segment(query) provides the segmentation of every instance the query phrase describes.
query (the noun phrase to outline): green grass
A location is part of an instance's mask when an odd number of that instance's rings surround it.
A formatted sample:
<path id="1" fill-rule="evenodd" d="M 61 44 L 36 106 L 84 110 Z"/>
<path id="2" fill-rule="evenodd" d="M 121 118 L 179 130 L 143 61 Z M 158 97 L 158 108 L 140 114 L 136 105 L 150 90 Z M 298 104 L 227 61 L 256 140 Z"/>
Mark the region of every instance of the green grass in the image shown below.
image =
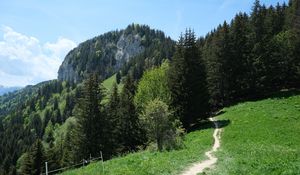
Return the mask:
<path id="1" fill-rule="evenodd" d="M 113 85 L 116 81 L 116 74 L 113 75 L 105 80 L 104 80 L 102 84 L 105 89 L 109 91 L 112 89 Z"/>
<path id="2" fill-rule="evenodd" d="M 270 175 L 275 174 L 300 174 L 300 95 L 281 98 L 277 98 L 262 100 L 262 101 L 242 103 L 232 107 L 224 109 L 225 113 L 219 116 L 218 119 L 231 121 L 229 125 L 223 130 L 221 141 L 221 148 L 216 154 L 219 159 L 215 169 L 207 172 L 206 174 L 220 175 L 221 174 L 231 175 L 250 174 L 258 174 L 256 175 L 266 174 Z"/>
<path id="3" fill-rule="evenodd" d="M 295 95 L 289 96 L 291 92 L 286 92 L 276 97 L 254 102 L 247 102 L 223 109 L 224 113 L 217 117 L 221 121 L 230 121 L 228 125 L 224 126 L 221 138 L 221 146 L 216 155 L 219 159 L 213 170 L 208 170 L 203 174 L 216 175 L 223 174 L 230 175 L 251 174 L 255 175 L 268 174 L 287 174 L 292 175 L 300 174 L 300 96 L 298 91 Z M 186 147 L 184 149 L 160 153 L 156 152 L 144 151 L 127 155 L 123 157 L 115 158 L 104 163 L 106 175 L 157 175 L 177 174 L 184 169 L 191 163 L 205 159 L 204 152 L 210 149 L 213 141 L 212 136 L 213 129 L 208 129 L 195 131 L 187 134 L 184 142 Z M 102 175 L 102 170 L 101 163 L 97 162 L 86 167 L 66 172 L 62 175 L 97 174 Z"/>
<path id="4" fill-rule="evenodd" d="M 115 74 L 110 77 L 106 79 L 102 82 L 103 87 L 109 92 L 111 91 L 114 83 L 116 83 L 116 74 Z M 123 86 L 122 82 L 118 84 L 118 89 L 121 90 Z"/>
<path id="5" fill-rule="evenodd" d="M 110 77 L 106 79 L 102 82 L 103 87 L 105 88 L 106 94 L 105 99 L 104 97 L 103 103 L 107 103 L 110 95 L 111 93 L 112 87 L 113 89 L 113 84 L 116 83 L 116 74 L 115 74 Z M 122 82 L 117 85 L 118 86 L 118 90 L 120 93 L 123 87 L 123 83 Z"/>
<path id="6" fill-rule="evenodd" d="M 167 175 L 176 174 L 186 168 L 191 163 L 205 159 L 204 152 L 210 149 L 213 141 L 212 134 L 214 129 L 210 128 L 208 129 L 200 130 L 192 132 L 186 135 L 184 141 L 184 145 L 185 145 L 183 149 L 166 152 L 160 152 L 142 151 L 137 153 L 133 153 L 123 157 L 115 158 L 111 160 L 104 162 L 105 171 L 104 174 L 108 175 Z M 93 174 L 102 175 L 102 167 L 100 162 L 96 162 L 86 167 L 69 171 L 62 174 L 65 175 L 72 175 Z"/>

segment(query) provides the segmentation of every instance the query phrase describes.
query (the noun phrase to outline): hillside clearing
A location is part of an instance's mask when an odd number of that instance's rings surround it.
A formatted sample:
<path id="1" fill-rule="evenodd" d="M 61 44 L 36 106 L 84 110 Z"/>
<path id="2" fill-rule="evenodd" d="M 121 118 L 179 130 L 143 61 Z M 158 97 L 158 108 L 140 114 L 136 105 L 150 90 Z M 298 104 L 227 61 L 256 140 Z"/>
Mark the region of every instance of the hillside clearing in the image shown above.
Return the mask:
<path id="1" fill-rule="evenodd" d="M 143 151 L 136 153 L 130 154 L 124 157 L 117 158 L 104 162 L 105 171 L 104 174 L 117 175 L 155 175 L 159 174 L 166 175 L 173 175 L 177 174 L 184 169 L 193 162 L 197 162 L 205 159 L 207 157 L 204 155 L 205 151 L 209 150 L 213 142 L 212 136 L 213 132 L 213 128 L 211 127 L 211 123 L 209 123 L 207 129 L 200 130 L 191 132 L 185 136 L 184 143 L 185 147 L 183 149 L 166 152 L 159 152 Z M 70 175 L 93 174 L 102 174 L 102 168 L 101 163 L 97 162 L 86 167 L 69 171 L 62 174 L 65 175 Z"/>
<path id="2" fill-rule="evenodd" d="M 228 127 L 224 128 L 224 132 L 222 135 L 222 144 L 221 148 L 216 155 L 219 159 L 214 170 L 206 172 L 205 174 L 216 175 L 224 174 L 228 175 L 249 174 L 300 174 L 300 100 L 299 92 L 284 92 L 273 98 L 255 102 L 250 102 L 242 103 L 232 107 L 224 109 L 224 114 L 218 117 L 221 119 L 226 119 L 231 121 L 231 123 Z M 299 94 L 294 97 L 293 94 Z"/>

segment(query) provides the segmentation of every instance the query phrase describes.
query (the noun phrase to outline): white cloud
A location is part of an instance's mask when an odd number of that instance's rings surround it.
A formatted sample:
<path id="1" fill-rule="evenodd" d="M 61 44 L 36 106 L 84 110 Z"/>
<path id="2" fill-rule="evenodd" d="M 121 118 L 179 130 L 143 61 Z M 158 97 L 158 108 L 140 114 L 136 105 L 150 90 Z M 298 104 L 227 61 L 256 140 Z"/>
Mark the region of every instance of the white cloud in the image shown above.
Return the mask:
<path id="1" fill-rule="evenodd" d="M 70 48 L 74 48 L 77 45 L 74 42 L 68 39 L 61 37 L 59 38 L 58 39 L 56 43 L 50 43 L 48 42 L 44 45 L 45 49 L 49 49 L 47 50 L 52 51 L 55 56 L 60 57 L 64 57 L 66 52 L 66 50 L 70 51 Z"/>
<path id="2" fill-rule="evenodd" d="M 72 48 L 76 47 L 76 43 L 71 40 L 61 37 L 58 38 L 56 42 L 52 43 L 48 42 L 43 44 L 37 38 L 25 35 L 17 32 L 7 26 L 2 27 L 3 35 L 3 40 L 0 40 L 0 84 L 7 86 L 24 86 L 30 84 L 35 84 L 42 81 L 53 79 L 57 78 L 57 71 L 65 56 Z"/>

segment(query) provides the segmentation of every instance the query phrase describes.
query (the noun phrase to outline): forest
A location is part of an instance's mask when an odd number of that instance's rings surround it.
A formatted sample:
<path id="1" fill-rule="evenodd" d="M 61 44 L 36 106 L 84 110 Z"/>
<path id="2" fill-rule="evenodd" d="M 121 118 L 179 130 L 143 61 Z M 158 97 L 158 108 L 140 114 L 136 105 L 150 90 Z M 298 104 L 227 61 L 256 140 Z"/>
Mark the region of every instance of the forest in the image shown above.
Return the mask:
<path id="1" fill-rule="evenodd" d="M 177 42 L 173 41 L 161 31 L 150 29 L 148 25 L 131 24 L 125 30 L 110 32 L 83 43 L 68 54 L 68 60 L 65 64 L 69 64 L 75 72 L 74 77 L 68 76 L 24 88 L 18 91 L 0 96 L 0 174 L 11 174 L 38 175 L 45 172 L 44 162 L 48 162 L 48 169 L 53 170 L 79 163 L 92 157 L 99 157 L 102 150 L 104 160 L 137 151 L 147 149 L 154 149 L 160 152 L 181 149 L 184 135 L 193 130 L 193 126 L 204 121 L 220 109 L 242 101 L 260 99 L 266 97 L 270 94 L 285 89 L 300 89 L 300 30 L 299 1 L 292 0 L 287 4 L 283 3 L 268 7 L 255 0 L 250 14 L 240 12 L 229 22 L 225 21 L 203 37 L 197 37 L 191 27 L 182 33 Z M 128 61 L 123 60 L 119 62 L 110 56 L 116 53 L 116 42 L 119 36 L 140 36 L 143 49 L 132 55 Z M 103 82 L 111 76 L 116 77 L 109 87 L 105 87 Z M 96 45 L 101 45 L 101 54 L 97 50 Z"/>

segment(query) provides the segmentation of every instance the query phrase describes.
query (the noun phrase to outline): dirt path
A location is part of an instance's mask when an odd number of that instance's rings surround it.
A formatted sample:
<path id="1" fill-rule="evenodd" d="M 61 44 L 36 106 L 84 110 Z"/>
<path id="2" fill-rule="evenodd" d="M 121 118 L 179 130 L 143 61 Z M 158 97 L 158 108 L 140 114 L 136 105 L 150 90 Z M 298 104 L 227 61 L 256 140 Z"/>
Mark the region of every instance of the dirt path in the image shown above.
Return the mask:
<path id="1" fill-rule="evenodd" d="M 221 130 L 219 127 L 217 122 L 215 122 L 213 118 L 209 118 L 210 121 L 214 122 L 215 128 L 213 135 L 214 139 L 214 144 L 211 150 L 206 152 L 205 154 L 208 158 L 208 159 L 201 162 L 196 163 L 191 166 L 186 170 L 180 175 L 197 175 L 198 173 L 202 173 L 204 169 L 209 168 L 210 168 L 217 162 L 217 158 L 212 154 L 217 151 L 217 150 L 220 146 L 220 136 Z"/>

